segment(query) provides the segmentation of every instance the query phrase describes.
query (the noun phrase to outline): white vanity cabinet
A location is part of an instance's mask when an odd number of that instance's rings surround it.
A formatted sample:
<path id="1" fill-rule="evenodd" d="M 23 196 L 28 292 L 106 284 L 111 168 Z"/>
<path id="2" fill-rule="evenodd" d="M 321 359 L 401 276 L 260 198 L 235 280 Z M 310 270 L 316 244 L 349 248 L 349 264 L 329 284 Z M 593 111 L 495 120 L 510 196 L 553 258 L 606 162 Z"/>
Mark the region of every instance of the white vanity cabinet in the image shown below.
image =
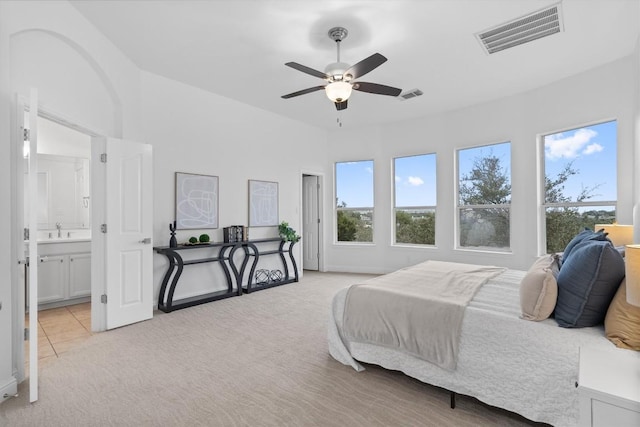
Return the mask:
<path id="1" fill-rule="evenodd" d="M 72 242 L 43 242 L 38 244 L 39 261 L 38 268 L 38 295 L 39 309 L 48 308 L 86 301 L 91 294 L 91 264 L 90 241 L 76 241 Z"/>

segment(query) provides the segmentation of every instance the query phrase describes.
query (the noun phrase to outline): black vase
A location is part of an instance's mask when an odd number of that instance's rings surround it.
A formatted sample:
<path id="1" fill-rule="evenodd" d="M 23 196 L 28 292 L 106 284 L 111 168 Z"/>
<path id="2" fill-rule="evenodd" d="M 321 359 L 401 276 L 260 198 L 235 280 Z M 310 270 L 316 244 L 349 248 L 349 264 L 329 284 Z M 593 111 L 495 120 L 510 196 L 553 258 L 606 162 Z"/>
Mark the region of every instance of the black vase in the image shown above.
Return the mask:
<path id="1" fill-rule="evenodd" d="M 173 248 L 177 247 L 177 241 L 175 235 L 176 227 L 176 223 L 174 220 L 173 224 L 171 224 L 170 223 L 169 228 L 171 232 L 171 236 L 169 244 L 169 247 Z"/>

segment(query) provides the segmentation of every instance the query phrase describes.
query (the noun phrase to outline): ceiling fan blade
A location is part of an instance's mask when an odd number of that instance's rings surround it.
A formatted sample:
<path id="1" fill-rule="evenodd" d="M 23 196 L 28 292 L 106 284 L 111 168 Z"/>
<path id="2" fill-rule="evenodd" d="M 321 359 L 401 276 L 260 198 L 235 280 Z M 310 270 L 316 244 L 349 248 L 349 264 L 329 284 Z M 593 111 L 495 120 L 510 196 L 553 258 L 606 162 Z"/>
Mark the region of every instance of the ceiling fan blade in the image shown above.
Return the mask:
<path id="1" fill-rule="evenodd" d="M 366 92 L 374 94 L 386 95 L 395 97 L 399 95 L 402 91 L 401 89 L 379 84 L 374 83 L 362 82 L 353 83 L 353 89 L 359 91 Z"/>
<path id="2" fill-rule="evenodd" d="M 308 67 L 295 62 L 287 62 L 289 63 L 285 63 L 285 65 L 295 69 L 302 72 L 322 79 L 326 79 L 328 78 L 327 74 Z"/>
<path id="3" fill-rule="evenodd" d="M 387 58 L 382 55 L 378 53 L 376 53 L 354 65 L 346 71 L 345 71 L 344 75 L 352 75 L 351 79 L 356 79 L 368 73 L 387 61 Z"/>
<path id="4" fill-rule="evenodd" d="M 339 111 L 347 109 L 347 101 L 349 100 L 344 100 L 346 101 L 339 102 L 335 102 L 336 109 Z"/>
<path id="5" fill-rule="evenodd" d="M 315 87 L 309 88 L 295 92 L 281 96 L 283 99 L 287 99 L 298 96 L 324 89 L 324 86 L 317 86 Z"/>

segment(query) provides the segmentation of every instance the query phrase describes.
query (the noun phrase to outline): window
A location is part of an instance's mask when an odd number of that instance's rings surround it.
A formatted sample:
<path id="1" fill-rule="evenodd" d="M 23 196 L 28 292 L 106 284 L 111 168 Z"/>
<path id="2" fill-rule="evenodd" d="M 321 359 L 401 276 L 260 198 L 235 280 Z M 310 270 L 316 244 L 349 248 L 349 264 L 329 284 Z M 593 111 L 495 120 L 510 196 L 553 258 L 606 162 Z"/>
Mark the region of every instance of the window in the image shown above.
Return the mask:
<path id="1" fill-rule="evenodd" d="M 460 150 L 458 152 L 458 230 L 459 246 L 465 248 L 479 248 L 497 250 L 510 250 L 510 211 L 511 189 L 510 166 L 510 142 Z"/>
<path id="2" fill-rule="evenodd" d="M 373 236 L 373 161 L 355 161 L 353 162 L 336 162 L 335 176 L 336 190 L 336 208 L 337 242 L 373 242 Z"/>
<path id="3" fill-rule="evenodd" d="M 598 124 L 542 136 L 544 155 L 544 183 L 543 190 L 544 224 L 547 253 L 561 252 L 574 235 L 585 227 L 593 229 L 596 223 L 611 223 L 615 221 L 616 215 L 617 185 L 616 149 L 617 133 L 617 121 Z"/>
<path id="4" fill-rule="evenodd" d="M 427 154 L 398 158 L 394 158 L 395 196 L 394 212 L 395 224 L 395 243 L 408 244 L 435 245 L 436 176 L 436 154 Z"/>

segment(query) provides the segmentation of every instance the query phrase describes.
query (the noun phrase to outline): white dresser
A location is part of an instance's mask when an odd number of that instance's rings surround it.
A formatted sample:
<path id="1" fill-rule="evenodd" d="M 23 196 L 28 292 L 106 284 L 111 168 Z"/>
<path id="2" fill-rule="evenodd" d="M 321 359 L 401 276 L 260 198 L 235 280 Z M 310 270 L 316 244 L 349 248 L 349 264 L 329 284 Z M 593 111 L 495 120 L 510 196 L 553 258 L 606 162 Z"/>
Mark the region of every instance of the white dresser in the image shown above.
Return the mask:
<path id="1" fill-rule="evenodd" d="M 611 350 L 596 349 L 585 347 L 580 348 L 579 373 L 579 379 L 580 425 L 586 427 L 640 427 L 640 352 L 615 348 L 612 343 Z"/>

